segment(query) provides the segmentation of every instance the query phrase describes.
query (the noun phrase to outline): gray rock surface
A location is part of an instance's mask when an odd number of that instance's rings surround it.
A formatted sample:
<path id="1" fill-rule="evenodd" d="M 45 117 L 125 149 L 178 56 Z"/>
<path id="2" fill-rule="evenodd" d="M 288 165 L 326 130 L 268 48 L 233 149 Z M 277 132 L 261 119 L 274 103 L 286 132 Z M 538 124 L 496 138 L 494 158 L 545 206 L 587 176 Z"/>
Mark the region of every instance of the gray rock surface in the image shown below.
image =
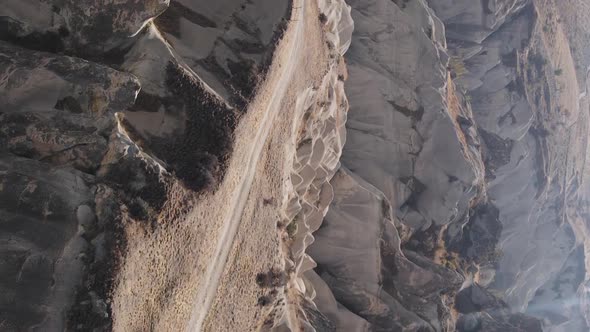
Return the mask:
<path id="1" fill-rule="evenodd" d="M 415 1 L 401 4 L 376 0 L 369 3 L 350 1 L 355 28 L 350 49 L 346 55 L 349 71 L 346 87 L 351 108 L 348 115 L 347 140 L 342 158 L 344 168 L 332 181 L 336 196 L 322 227 L 315 234 L 316 240 L 310 248 L 310 254 L 318 264 L 316 271 L 331 288 L 337 302 L 371 324 L 367 330 L 424 331 L 445 331 L 454 329 L 454 320 L 450 312 L 453 295 L 458 290 L 463 280 L 459 274 L 433 262 L 437 247 L 435 230 L 451 228 L 455 231 L 469 220 L 469 206 L 480 198 L 484 175 L 479 144 L 468 104 L 460 101 L 448 76 L 446 42 L 443 26 L 425 2 Z M 420 238 L 426 234 L 435 238 L 431 240 Z"/>
<path id="2" fill-rule="evenodd" d="M 474 2 L 473 1 L 392 1 L 350 2 L 356 29 L 347 57 L 350 75 L 346 87 L 351 107 L 347 125 L 347 141 L 341 162 L 356 178 L 357 190 L 369 186 L 396 211 L 392 221 L 400 235 L 401 252 L 415 251 L 416 257 L 445 266 L 464 276 L 465 283 L 451 292 L 449 303 L 434 302 L 441 309 L 451 305 L 464 314 L 452 318 L 440 313 L 427 320 L 431 330 L 452 330 L 457 318 L 457 328 L 462 331 L 515 331 L 566 330 L 585 331 L 583 298 L 584 260 L 578 245 L 587 232 L 578 211 L 585 209 L 578 185 L 585 180 L 582 172 L 587 146 L 587 104 L 583 93 L 579 103 L 569 104 L 562 90 L 573 81 L 561 81 L 560 72 L 551 68 L 551 54 L 562 45 L 543 44 L 543 30 L 537 22 L 536 6 L 555 6 L 520 0 Z M 364 256 L 348 254 L 348 258 L 323 254 L 323 246 L 348 246 L 360 240 L 359 231 L 349 224 L 349 214 L 333 215 L 343 210 L 338 202 L 345 197 L 352 202 L 346 205 L 355 208 L 355 220 L 381 225 L 381 218 L 357 207 L 375 205 L 359 198 L 350 198 L 351 189 L 335 193 L 335 200 L 310 250 L 318 265 L 316 271 L 333 290 L 336 301 L 372 324 L 380 324 L 354 301 L 364 298 L 357 285 L 365 276 L 347 271 L 364 259 L 378 266 L 387 266 L 386 262 L 375 261 L 379 248 L 366 249 Z M 568 107 L 584 110 L 574 115 L 551 115 L 553 110 Z M 418 313 L 405 296 L 396 312 Z M 344 229 L 349 236 L 345 241 L 335 224 Z M 348 281 L 347 287 L 338 286 L 339 277 Z M 338 189 L 340 177 L 335 177 L 332 184 Z M 376 278 L 371 285 L 382 285 L 383 280 Z M 393 284 L 398 285 L 413 279 L 408 277 Z M 392 330 L 411 329 L 409 324 Z M 370 234 L 368 225 L 361 234 Z M 419 325 L 423 317 L 412 320 Z"/>
<path id="3" fill-rule="evenodd" d="M 241 114 L 265 75 L 277 41 L 281 37 L 291 10 L 291 2 L 266 1 L 261 3 L 222 1 L 117 1 L 8 0 L 0 7 L 0 294 L 0 331 L 111 330 L 111 293 L 121 259 L 125 256 L 125 227 L 134 222 L 151 231 L 173 185 L 194 190 L 213 189 L 223 179 L 226 162 L 233 149 L 233 131 Z"/>
<path id="4" fill-rule="evenodd" d="M 587 39 L 590 27 L 583 19 L 590 6 L 574 0 L 486 0 L 348 0 L 355 26 L 349 48 L 350 23 L 347 6 L 318 0 L 318 24 L 331 60 L 349 47 L 345 62 L 339 62 L 325 91 L 330 111 L 346 109 L 346 98 L 333 89 L 344 81 L 349 107 L 341 168 L 329 183 L 299 183 L 302 202 L 317 196 L 317 205 L 325 208 L 333 195 L 333 201 L 320 227 L 322 211 L 316 210 L 307 228 L 282 230 L 295 239 L 290 258 L 305 267 L 301 281 L 283 281 L 286 293 L 297 292 L 299 309 L 284 303 L 286 313 L 304 313 L 306 329 L 320 331 L 588 331 L 590 289 L 587 272 L 590 241 L 587 157 L 589 120 Z M 291 10 L 300 10 L 287 0 L 234 1 L 176 0 L 5 0 L 0 9 L 0 331 L 111 330 L 110 292 L 125 250 L 125 227 L 133 223 L 143 231 L 157 233 L 160 212 L 167 203 L 180 216 L 200 194 L 216 192 L 234 148 L 234 130 L 267 74 L 278 39 L 282 37 Z M 303 173 L 310 172 L 326 146 L 306 140 L 296 150 Z M 324 182 L 338 166 L 336 158 L 344 138 L 341 129 L 324 138 L 336 147 L 328 157 L 331 171 L 317 171 Z M 275 205 L 273 198 L 264 199 L 263 206 Z M 271 297 L 267 295 L 257 304 L 264 307 Z M 304 174 L 291 180 L 315 179 Z M 281 321 L 276 330 L 291 325 Z M 178 216 L 164 216 L 169 223 Z"/>
<path id="5" fill-rule="evenodd" d="M 447 74 L 445 63 L 449 60 L 445 49 L 444 28 L 425 4 L 419 1 L 408 3 L 403 10 L 393 2 L 373 1 L 370 6 L 361 6 L 351 1 L 356 28 L 352 44 L 347 56 L 350 75 L 347 90 L 351 105 L 348 121 L 347 143 L 342 158 L 343 164 L 383 192 L 396 210 L 400 221 L 412 229 L 426 230 L 433 225 L 441 227 L 453 222 L 461 222 L 466 216 L 469 201 L 478 195 L 478 186 L 482 181 L 482 170 L 476 159 L 479 152 L 468 147 L 456 133 L 454 116 L 448 113 L 446 96 Z"/>
<path id="6" fill-rule="evenodd" d="M 392 212 L 384 196 L 374 187 L 342 168 L 332 180 L 335 198 L 322 226 L 315 234 L 315 242 L 309 249 L 310 254 L 318 264 L 316 271 L 331 290 L 338 303 L 367 322 L 359 323 L 359 329 L 379 331 L 397 330 L 401 331 L 417 329 L 432 330 L 440 330 L 450 328 L 447 323 L 438 317 L 438 310 L 444 310 L 442 293 L 457 289 L 461 285 L 462 279 L 457 273 L 435 264 L 412 251 L 401 252 L 399 234 L 392 221 Z M 328 318 L 334 320 L 337 326 L 345 326 L 349 320 L 350 313 L 327 313 Z"/>
<path id="7" fill-rule="evenodd" d="M 107 67 L 75 58 L 24 49 L 0 41 L 0 71 L 1 75 L 0 104 L 0 184 L 0 214 L 3 220 L 0 224 L 2 280 L 1 321 L 5 330 L 22 330 L 34 328 L 47 331 L 66 329 L 66 318 L 79 288 L 83 288 L 85 269 L 94 261 L 92 240 L 105 231 L 102 218 L 97 219 L 94 212 L 97 179 L 95 175 L 107 151 L 109 138 L 115 126 L 114 112 L 120 111 L 133 104 L 140 83 L 132 76 Z"/>

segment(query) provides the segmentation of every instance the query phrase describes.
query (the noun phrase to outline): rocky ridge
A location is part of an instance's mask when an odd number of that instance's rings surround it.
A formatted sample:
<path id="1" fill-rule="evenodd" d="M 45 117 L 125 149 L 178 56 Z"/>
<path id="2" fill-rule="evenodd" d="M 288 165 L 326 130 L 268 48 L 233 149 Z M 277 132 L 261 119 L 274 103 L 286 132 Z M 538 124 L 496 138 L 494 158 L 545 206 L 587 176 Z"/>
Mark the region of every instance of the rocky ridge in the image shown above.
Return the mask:
<path id="1" fill-rule="evenodd" d="M 160 330 L 451 331 L 588 331 L 587 216 L 588 99 L 583 35 L 587 29 L 580 18 L 587 6 L 572 0 L 566 6 L 553 0 L 389 0 L 205 1 L 198 0 L 138 1 L 9 0 L 0 10 L 0 294 L 0 330 Z"/>
<path id="2" fill-rule="evenodd" d="M 587 143 L 587 103 L 577 84 L 567 40 L 561 31 L 559 13 L 544 8 L 555 8 L 555 4 L 529 1 L 491 1 L 476 3 L 465 1 L 377 1 L 358 3 L 349 0 L 355 25 L 351 47 L 346 57 L 350 75 L 345 87 L 350 103 L 347 125 L 347 139 L 342 158 L 343 167 L 332 181 L 336 196 L 309 252 L 318 263 L 317 273 L 326 285 L 320 308 L 342 327 L 360 319 L 358 330 L 491 331 L 587 331 L 583 300 L 584 260 L 580 245 L 586 231 L 580 216 L 584 200 L 578 186 L 585 180 L 583 173 Z"/>

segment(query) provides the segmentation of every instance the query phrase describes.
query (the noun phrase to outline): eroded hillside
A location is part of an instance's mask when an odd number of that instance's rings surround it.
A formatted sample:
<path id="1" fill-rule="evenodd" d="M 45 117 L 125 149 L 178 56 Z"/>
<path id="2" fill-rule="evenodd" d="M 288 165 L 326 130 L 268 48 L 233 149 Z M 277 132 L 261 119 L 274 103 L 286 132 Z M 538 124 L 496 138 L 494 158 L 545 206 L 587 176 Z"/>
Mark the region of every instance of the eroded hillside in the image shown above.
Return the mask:
<path id="1" fill-rule="evenodd" d="M 332 181 L 336 196 L 309 252 L 318 264 L 313 277 L 322 289 L 330 288 L 331 292 L 319 293 L 318 306 L 343 329 L 355 320 L 359 330 L 408 331 L 587 331 L 584 282 L 585 278 L 586 207 L 584 190 L 588 127 L 588 103 L 586 97 L 586 58 L 578 48 L 587 28 L 579 19 L 573 22 L 587 6 L 574 1 L 566 8 L 551 1 L 489 1 L 478 3 L 468 1 L 350 1 L 355 29 L 347 58 L 349 76 L 345 90 L 351 106 L 347 123 L 347 139 L 342 158 L 343 167 Z"/>
<path id="2" fill-rule="evenodd" d="M 8 0 L 0 9 L 0 330 L 12 331 L 494 331 L 588 331 L 586 255 L 589 241 L 587 189 L 588 128 L 589 6 L 581 0 L 247 0 L 122 0 Z"/>

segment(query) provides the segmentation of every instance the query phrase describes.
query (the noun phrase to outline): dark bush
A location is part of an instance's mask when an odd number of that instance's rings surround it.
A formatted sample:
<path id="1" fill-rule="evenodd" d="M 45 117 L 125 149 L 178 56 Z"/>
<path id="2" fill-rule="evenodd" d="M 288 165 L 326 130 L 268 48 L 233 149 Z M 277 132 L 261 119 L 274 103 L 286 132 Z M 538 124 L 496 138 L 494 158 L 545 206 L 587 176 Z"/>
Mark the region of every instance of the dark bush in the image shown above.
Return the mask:
<path id="1" fill-rule="evenodd" d="M 273 288 L 280 287 L 286 285 L 287 281 L 287 276 L 285 272 L 277 269 L 272 269 L 266 273 L 258 273 L 256 277 L 256 282 L 259 287 L 266 288 Z"/>
<path id="2" fill-rule="evenodd" d="M 185 111 L 185 131 L 172 139 L 154 138 L 153 149 L 156 155 L 164 161 L 179 180 L 188 188 L 195 191 L 200 191 L 204 189 L 212 189 L 222 178 L 226 169 L 226 165 L 233 148 L 233 134 L 237 120 L 236 113 L 216 97 L 207 91 L 202 83 L 192 78 L 177 64 L 170 62 L 167 67 L 166 85 L 174 97 L 166 99 L 166 108 L 171 112 Z"/>
<path id="3" fill-rule="evenodd" d="M 269 305 L 272 301 L 271 297 L 267 296 L 262 296 L 258 298 L 258 303 L 256 303 L 260 306 L 265 306 Z"/>

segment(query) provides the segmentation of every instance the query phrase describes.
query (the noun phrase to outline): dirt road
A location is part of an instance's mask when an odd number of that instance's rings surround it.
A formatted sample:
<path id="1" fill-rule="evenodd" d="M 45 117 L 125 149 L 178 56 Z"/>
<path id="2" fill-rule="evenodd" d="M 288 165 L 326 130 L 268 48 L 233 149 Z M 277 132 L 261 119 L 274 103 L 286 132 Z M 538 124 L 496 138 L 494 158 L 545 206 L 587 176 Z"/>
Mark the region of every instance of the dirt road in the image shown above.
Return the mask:
<path id="1" fill-rule="evenodd" d="M 250 148 L 240 181 L 230 201 L 215 251 L 206 271 L 203 282 L 197 294 L 189 323 L 187 327 L 187 331 L 200 331 L 211 306 L 217 290 L 219 281 L 224 270 L 230 250 L 240 223 L 245 205 L 248 198 L 260 157 L 270 131 L 276 117 L 280 110 L 281 103 L 291 82 L 295 69 L 299 62 L 304 38 L 303 34 L 305 19 L 303 8 L 306 4 L 306 0 L 300 0 L 293 3 L 294 8 L 292 18 L 295 24 L 292 28 L 291 36 L 287 36 L 289 42 L 280 46 L 290 50 L 288 57 L 279 68 L 282 72 L 272 94 L 272 98 L 264 112 L 254 141 Z"/>

